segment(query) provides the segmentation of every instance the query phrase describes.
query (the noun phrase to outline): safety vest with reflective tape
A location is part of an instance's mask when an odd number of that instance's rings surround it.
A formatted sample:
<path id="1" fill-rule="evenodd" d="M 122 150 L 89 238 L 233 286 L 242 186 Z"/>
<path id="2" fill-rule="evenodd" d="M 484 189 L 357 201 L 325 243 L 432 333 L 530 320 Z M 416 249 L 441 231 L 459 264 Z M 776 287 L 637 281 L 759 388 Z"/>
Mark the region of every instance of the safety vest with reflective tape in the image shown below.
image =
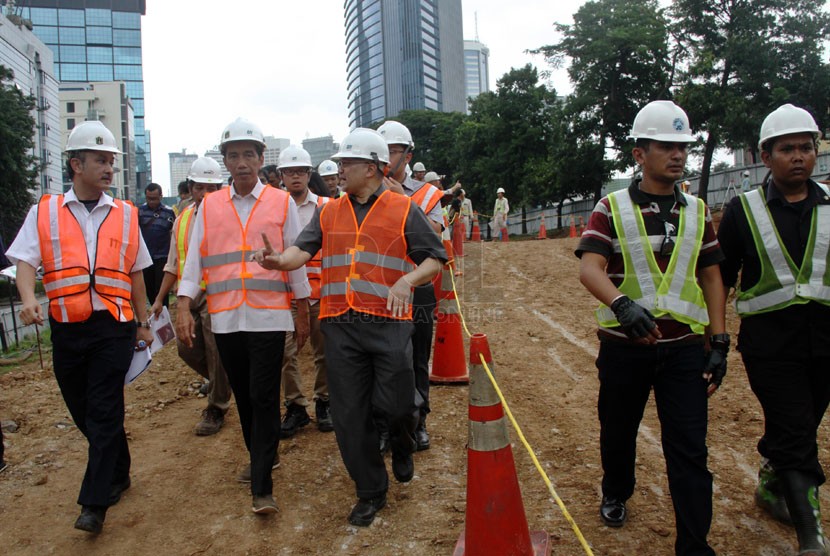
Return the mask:
<path id="1" fill-rule="evenodd" d="M 320 300 L 321 282 L 321 277 L 322 255 L 320 250 L 305 264 L 307 276 L 311 289 L 311 293 L 310 298 Z M 318 196 L 317 203 L 318 208 L 322 208 L 327 203 L 331 201 L 332 199 L 328 197 Z"/>
<path id="2" fill-rule="evenodd" d="M 830 306 L 830 205 L 816 205 L 813 210 L 810 233 L 801 267 L 797 267 L 782 243 L 767 206 L 763 187 L 739 195 L 747 219 L 761 264 L 761 275 L 759 281 L 747 291 L 737 291 L 735 304 L 738 315 L 745 316 L 774 311 L 796 304 L 803 304 L 814 301 Z M 826 195 L 830 195 L 826 186 L 819 185 Z"/>
<path id="3" fill-rule="evenodd" d="M 441 200 L 444 192 L 428 182 L 423 184 L 423 186 L 413 193 L 410 197 L 415 203 L 425 214 L 429 214 L 432 210 Z"/>
<path id="4" fill-rule="evenodd" d="M 401 320 L 412 320 L 412 305 L 403 316 L 394 316 L 387 308 L 389 289 L 405 274 L 413 270 L 416 265 L 408 256 L 404 230 L 411 203 L 410 198 L 387 190 L 378 197 L 359 227 L 349 197 L 342 197 L 325 205 L 320 212 L 320 223 L 323 234 L 322 253 L 322 281 L 320 318 L 337 316 L 349 310 Z"/>
<path id="5" fill-rule="evenodd" d="M 131 304 L 131 271 L 137 258 L 139 243 L 138 211 L 131 203 L 113 199 L 116 206 L 110 208 L 97 232 L 94 268 L 90 270 L 90 263 L 82 229 L 69 207 L 63 205 L 64 195 L 43 195 L 38 206 L 38 231 L 42 264 L 44 269 L 43 282 L 46 294 L 50 301 L 49 312 L 56 321 L 66 323 L 86 321 L 93 312 L 91 289 L 94 289 L 112 316 L 118 321 L 125 322 L 135 319 Z"/>
<path id="6" fill-rule="evenodd" d="M 176 227 L 174 230 L 177 252 L 177 259 L 178 263 L 177 268 L 177 285 L 181 278 L 185 264 L 193 221 L 192 218 L 195 214 L 196 204 L 191 204 L 186 207 L 178 217 Z M 201 290 L 205 290 L 205 283 L 203 279 L 200 283 Z"/>
<path id="7" fill-rule="evenodd" d="M 245 303 L 252 308 L 277 310 L 290 308 L 290 290 L 286 271 L 266 270 L 250 259 L 253 252 L 265 246 L 261 236 L 264 232 L 276 250 L 283 250 L 283 226 L 286 219 L 290 196 L 285 191 L 270 187 L 265 187 L 256 201 L 244 227 L 232 202 L 230 187 L 205 196 L 199 211 L 203 219 L 204 235 L 200 248 L 200 254 L 209 312 L 214 313 L 231 310 Z"/>
<path id="8" fill-rule="evenodd" d="M 640 208 L 632 200 L 627 189 L 607 195 L 624 262 L 624 278 L 618 290 L 651 312 L 656 318 L 667 315 L 678 321 L 689 325 L 694 333 L 702 334 L 709 321 L 706 303 L 696 277 L 696 269 L 705 227 L 705 203 L 700 199 L 685 193 L 686 206 L 681 205 L 677 239 L 665 273 L 660 270 L 648 237 Z M 610 308 L 601 303 L 595 314 L 600 326 L 606 328 L 618 327 L 619 323 Z"/>

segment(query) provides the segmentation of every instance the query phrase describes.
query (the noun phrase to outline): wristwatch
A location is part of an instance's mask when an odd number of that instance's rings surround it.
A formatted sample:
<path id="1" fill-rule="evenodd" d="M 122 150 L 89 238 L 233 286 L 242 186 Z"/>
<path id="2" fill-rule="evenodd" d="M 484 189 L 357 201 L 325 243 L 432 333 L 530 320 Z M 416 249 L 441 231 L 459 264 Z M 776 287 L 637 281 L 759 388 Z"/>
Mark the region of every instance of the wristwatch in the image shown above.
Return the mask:
<path id="1" fill-rule="evenodd" d="M 137 326 L 142 328 L 149 329 L 151 328 L 149 321 L 135 321 L 137 322 Z"/>
<path id="2" fill-rule="evenodd" d="M 715 334 L 710 337 L 710 344 L 721 344 L 727 346 L 727 349 L 730 345 L 731 340 L 729 334 L 724 333 L 722 334 Z"/>

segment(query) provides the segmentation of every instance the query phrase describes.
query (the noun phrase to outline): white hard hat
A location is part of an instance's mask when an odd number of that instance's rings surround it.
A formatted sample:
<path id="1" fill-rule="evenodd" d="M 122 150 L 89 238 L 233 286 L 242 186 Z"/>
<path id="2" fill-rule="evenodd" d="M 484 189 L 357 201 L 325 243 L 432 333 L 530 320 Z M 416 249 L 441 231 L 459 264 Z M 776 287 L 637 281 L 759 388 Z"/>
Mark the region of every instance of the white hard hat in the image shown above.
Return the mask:
<path id="1" fill-rule="evenodd" d="M 295 145 L 291 145 L 280 152 L 278 164 L 278 169 L 294 167 L 306 167 L 311 168 L 312 164 L 310 154 L 303 148 Z"/>
<path id="2" fill-rule="evenodd" d="M 421 162 L 416 162 L 413 167 L 412 169 L 417 172 L 425 172 L 426 170 L 424 164 Z"/>
<path id="3" fill-rule="evenodd" d="M 223 184 L 224 182 L 220 165 L 216 160 L 206 157 L 199 157 L 192 165 L 187 178 L 195 182 L 213 184 Z"/>
<path id="4" fill-rule="evenodd" d="M 504 194 L 505 192 L 504 188 L 500 187 L 499 187 L 496 192 L 497 194 L 500 193 Z"/>
<path id="5" fill-rule="evenodd" d="M 760 150 L 767 140 L 785 135 L 800 133 L 812 133 L 816 139 L 819 137 L 820 133 L 817 125 L 813 117 L 805 110 L 790 104 L 785 104 L 780 107 L 768 115 L 764 120 L 761 127 L 760 138 L 758 145 Z"/>
<path id="6" fill-rule="evenodd" d="M 430 182 L 438 180 L 440 180 L 440 176 L 435 172 L 434 171 L 430 171 L 425 174 L 424 179 L 425 182 Z"/>
<path id="7" fill-rule="evenodd" d="M 339 152 L 332 156 L 332 160 L 339 160 L 343 158 L 351 158 L 364 159 L 373 161 L 377 160 L 385 164 L 389 164 L 389 152 L 388 147 L 384 139 L 377 131 L 366 128 L 356 128 L 341 141 Z"/>
<path id="8" fill-rule="evenodd" d="M 86 121 L 79 124 L 73 128 L 68 138 L 66 147 L 64 152 L 83 150 L 91 150 L 109 152 L 116 154 L 123 154 L 117 147 L 115 139 L 112 133 L 99 121 Z"/>
<path id="9" fill-rule="evenodd" d="M 263 134 L 260 128 L 256 125 L 248 120 L 242 118 L 238 118 L 226 126 L 222 134 L 220 141 L 220 146 L 231 142 L 246 141 L 252 141 L 260 144 L 264 147 L 266 146 Z"/>
<path id="10" fill-rule="evenodd" d="M 399 122 L 391 120 L 388 120 L 381 125 L 378 129 L 378 131 L 385 140 L 388 145 L 398 144 L 403 145 L 408 145 L 410 148 L 414 148 L 414 144 L 411 133 L 407 127 Z"/>
<path id="11" fill-rule="evenodd" d="M 741 174 L 745 177 L 749 177 L 750 176 L 750 172 L 749 171 L 745 171 Z"/>
<path id="12" fill-rule="evenodd" d="M 334 175 L 338 174 L 338 169 L 336 163 L 328 159 L 321 162 L 318 167 L 318 172 L 321 177 L 323 176 Z"/>
<path id="13" fill-rule="evenodd" d="M 462 189 L 464 188 L 460 189 L 460 193 L 464 195 L 466 195 L 466 193 L 464 189 Z"/>
<path id="14" fill-rule="evenodd" d="M 636 116 L 633 123 L 630 139 L 642 139 L 669 142 L 689 143 L 696 141 L 690 130 L 688 117 L 684 110 L 671 101 L 663 100 L 651 102 L 641 109 Z"/>

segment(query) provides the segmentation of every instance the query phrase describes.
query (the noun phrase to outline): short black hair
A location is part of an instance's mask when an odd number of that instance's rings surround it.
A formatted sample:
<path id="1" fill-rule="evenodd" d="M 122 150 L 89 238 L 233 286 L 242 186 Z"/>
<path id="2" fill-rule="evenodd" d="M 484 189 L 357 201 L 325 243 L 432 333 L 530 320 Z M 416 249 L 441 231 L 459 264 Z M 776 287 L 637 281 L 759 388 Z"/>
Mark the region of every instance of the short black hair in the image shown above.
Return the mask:
<path id="1" fill-rule="evenodd" d="M 330 194 L 328 188 L 322 178 L 317 171 L 312 171 L 309 179 L 308 188 L 314 193 L 319 196 L 326 197 L 330 197 Z"/>
<path id="2" fill-rule="evenodd" d="M 67 152 L 66 170 L 69 180 L 73 180 L 75 173 L 71 165 L 71 159 L 79 159 L 83 163 L 85 160 L 86 153 L 89 152 L 86 150 L 76 150 Z"/>
<path id="3" fill-rule="evenodd" d="M 263 167 L 262 169 L 266 174 L 267 175 L 272 172 L 278 175 L 279 173 L 276 165 L 271 164 Z"/>
<path id="4" fill-rule="evenodd" d="M 761 150 L 766 153 L 771 154 L 775 143 L 781 136 L 771 138 L 764 142 L 761 146 Z M 814 149 L 818 150 L 818 146 L 819 142 L 818 139 L 814 134 Z"/>
<path id="5" fill-rule="evenodd" d="M 265 146 L 260 143 L 256 141 L 252 140 L 251 141 L 253 144 L 258 156 L 262 156 L 264 152 Z M 220 151 L 223 157 L 226 155 L 227 147 L 228 143 L 223 143 L 225 144 L 220 145 Z"/>
<path id="6" fill-rule="evenodd" d="M 647 151 L 649 150 L 651 142 L 651 140 L 649 139 L 638 138 L 635 142 L 635 147 Z"/>
<path id="7" fill-rule="evenodd" d="M 180 195 L 184 194 L 189 193 L 191 180 L 184 180 L 179 182 L 178 187 L 178 194 Z"/>
<path id="8" fill-rule="evenodd" d="M 158 191 L 163 197 L 163 193 L 162 188 L 159 184 L 155 183 L 150 183 L 145 189 L 145 196 L 147 192 Z"/>

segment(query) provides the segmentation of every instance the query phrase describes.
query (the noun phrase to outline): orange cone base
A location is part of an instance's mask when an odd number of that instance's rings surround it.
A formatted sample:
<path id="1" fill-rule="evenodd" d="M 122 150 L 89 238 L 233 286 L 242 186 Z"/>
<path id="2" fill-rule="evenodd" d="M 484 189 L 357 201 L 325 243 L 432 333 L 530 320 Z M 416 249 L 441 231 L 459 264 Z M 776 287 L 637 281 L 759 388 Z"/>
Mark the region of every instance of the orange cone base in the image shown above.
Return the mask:
<path id="1" fill-rule="evenodd" d="M 551 548 L 549 540 L 549 535 L 544 531 L 530 531 L 530 536 L 533 552 L 533 556 L 550 556 L 551 552 Z M 454 550 L 453 556 L 463 556 L 467 555 L 465 544 L 465 530 L 460 535 Z"/>
<path id="2" fill-rule="evenodd" d="M 469 380 L 469 375 L 465 353 L 461 321 L 458 314 L 446 314 L 438 312 L 433 355 L 429 378 L 429 382 L 443 384 L 448 383 L 467 384 Z"/>

